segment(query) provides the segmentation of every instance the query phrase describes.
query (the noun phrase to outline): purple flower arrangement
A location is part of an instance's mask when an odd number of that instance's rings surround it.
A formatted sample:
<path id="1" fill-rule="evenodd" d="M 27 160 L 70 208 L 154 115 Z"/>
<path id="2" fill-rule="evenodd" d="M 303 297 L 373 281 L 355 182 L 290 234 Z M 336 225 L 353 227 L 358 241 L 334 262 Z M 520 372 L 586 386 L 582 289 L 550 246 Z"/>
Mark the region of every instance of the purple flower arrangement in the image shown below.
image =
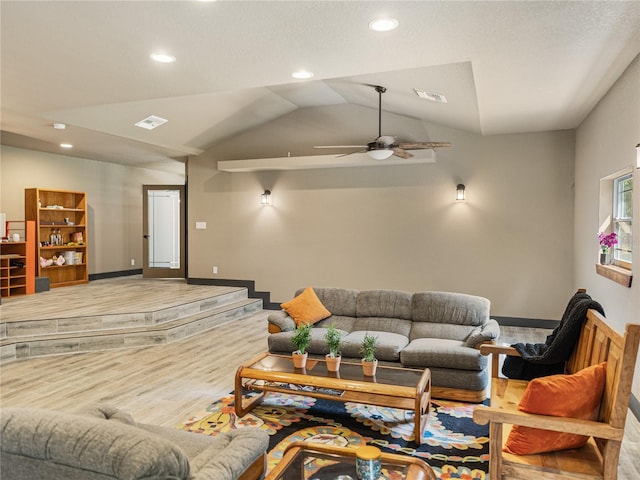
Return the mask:
<path id="1" fill-rule="evenodd" d="M 602 253 L 609 253 L 610 248 L 614 245 L 618 243 L 617 236 L 615 232 L 609 233 L 611 234 L 605 235 L 602 231 L 598 235 L 599 242 L 601 247 Z"/>

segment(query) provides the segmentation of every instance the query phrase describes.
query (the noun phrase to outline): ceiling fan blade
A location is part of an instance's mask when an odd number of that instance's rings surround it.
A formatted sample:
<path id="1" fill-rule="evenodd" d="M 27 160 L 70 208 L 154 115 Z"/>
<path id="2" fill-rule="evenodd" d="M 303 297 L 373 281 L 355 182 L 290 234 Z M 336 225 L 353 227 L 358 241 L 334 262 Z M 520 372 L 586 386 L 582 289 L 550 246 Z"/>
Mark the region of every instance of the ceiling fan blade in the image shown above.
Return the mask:
<path id="1" fill-rule="evenodd" d="M 336 156 L 336 158 L 344 157 L 350 155 L 358 153 L 364 153 L 368 151 L 366 148 L 365 149 L 356 151 L 354 152 L 350 152 L 342 154 Z"/>
<path id="2" fill-rule="evenodd" d="M 394 147 L 393 150 L 393 155 L 401 158 L 406 159 L 414 157 L 415 156 L 411 153 L 403 149 L 398 147 Z"/>
<path id="3" fill-rule="evenodd" d="M 402 149 L 410 150 L 415 149 L 428 149 L 449 147 L 453 145 L 449 142 L 404 142 L 397 145 L 397 146 Z"/>
<path id="4" fill-rule="evenodd" d="M 314 148 L 324 148 L 330 149 L 351 148 L 367 148 L 367 145 L 323 145 L 319 146 L 314 146 Z"/>

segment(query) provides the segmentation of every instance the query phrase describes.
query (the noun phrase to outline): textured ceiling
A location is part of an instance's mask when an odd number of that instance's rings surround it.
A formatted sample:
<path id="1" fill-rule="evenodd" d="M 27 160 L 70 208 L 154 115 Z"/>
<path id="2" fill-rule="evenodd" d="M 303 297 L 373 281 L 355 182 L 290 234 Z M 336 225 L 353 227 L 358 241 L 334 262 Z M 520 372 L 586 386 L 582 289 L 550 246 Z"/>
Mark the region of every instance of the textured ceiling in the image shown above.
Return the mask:
<path id="1" fill-rule="evenodd" d="M 383 111 L 485 135 L 575 128 L 640 51 L 640 2 L 562 2 L 375 1 L 371 2 L 275 1 L 148 1 L 1 2 L 1 143 L 150 168 L 177 167 L 186 156 L 198 154 L 220 142 L 298 110 L 305 112 L 332 105 L 377 108 L 377 95 L 367 84 L 383 84 L 388 90 L 383 99 Z M 368 21 L 382 15 L 394 16 L 401 24 L 397 30 L 381 34 L 368 30 Z M 150 132 L 132 125 L 152 113 L 170 121 Z M 446 95 L 448 104 L 430 103 L 415 96 L 414 87 Z M 149 59 L 150 52 L 164 50 L 178 58 L 173 65 L 158 64 Z M 316 73 L 312 81 L 292 80 L 290 72 L 303 68 Z M 59 142 L 74 143 L 72 151 L 60 151 Z M 52 122 L 67 123 L 66 131 L 53 130 Z M 322 136 L 317 142 L 332 140 Z"/>

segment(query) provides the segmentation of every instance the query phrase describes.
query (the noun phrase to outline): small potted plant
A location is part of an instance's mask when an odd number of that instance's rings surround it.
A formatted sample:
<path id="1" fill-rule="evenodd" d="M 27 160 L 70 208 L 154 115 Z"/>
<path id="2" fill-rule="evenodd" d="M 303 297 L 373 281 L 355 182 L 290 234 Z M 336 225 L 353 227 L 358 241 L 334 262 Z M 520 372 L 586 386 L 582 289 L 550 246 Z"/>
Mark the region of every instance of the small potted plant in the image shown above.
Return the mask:
<path id="1" fill-rule="evenodd" d="M 377 337 L 366 332 L 360 348 L 360 353 L 362 356 L 362 362 L 363 372 L 365 376 L 375 376 L 378 361 L 375 357 L 375 353 L 377 342 Z"/>
<path id="2" fill-rule="evenodd" d="M 602 264 L 606 264 L 611 263 L 610 251 L 612 247 L 618 243 L 617 236 L 615 232 L 605 235 L 602 231 L 598 235 L 599 242 L 601 247 L 600 262 Z"/>
<path id="3" fill-rule="evenodd" d="M 330 352 L 326 355 L 327 369 L 330 372 L 335 372 L 339 370 L 341 357 L 340 352 L 342 334 L 335 326 L 333 323 L 328 326 L 325 334 L 325 338 L 329 351 Z"/>
<path id="4" fill-rule="evenodd" d="M 307 349 L 309 345 L 311 337 L 311 331 L 312 325 L 301 323 L 296 328 L 292 337 L 291 342 L 296 350 L 291 353 L 295 368 L 305 368 L 308 355 Z"/>

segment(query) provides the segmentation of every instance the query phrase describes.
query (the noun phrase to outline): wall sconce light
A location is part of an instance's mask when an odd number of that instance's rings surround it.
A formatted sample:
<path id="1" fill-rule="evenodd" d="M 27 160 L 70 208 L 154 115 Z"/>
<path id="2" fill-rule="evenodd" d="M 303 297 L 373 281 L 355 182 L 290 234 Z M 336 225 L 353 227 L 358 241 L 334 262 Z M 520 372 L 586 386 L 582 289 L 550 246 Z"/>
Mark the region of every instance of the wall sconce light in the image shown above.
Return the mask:
<path id="1" fill-rule="evenodd" d="M 465 200 L 465 185 L 463 184 L 458 184 L 457 187 L 456 196 L 456 200 Z"/>
<path id="2" fill-rule="evenodd" d="M 261 195 L 261 199 L 260 204 L 263 206 L 267 205 L 271 205 L 271 197 L 270 199 L 271 191 L 267 189 Z"/>

